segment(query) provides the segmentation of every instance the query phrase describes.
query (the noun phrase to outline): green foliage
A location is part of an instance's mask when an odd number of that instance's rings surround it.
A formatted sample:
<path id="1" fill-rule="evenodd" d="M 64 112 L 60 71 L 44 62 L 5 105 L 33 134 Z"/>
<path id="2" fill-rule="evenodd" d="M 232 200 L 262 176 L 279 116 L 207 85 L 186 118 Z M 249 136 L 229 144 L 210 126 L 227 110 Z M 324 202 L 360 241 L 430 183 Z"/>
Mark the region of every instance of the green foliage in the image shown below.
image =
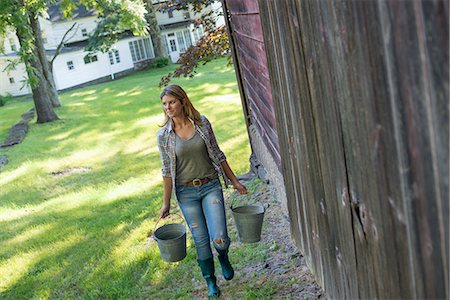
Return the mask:
<path id="1" fill-rule="evenodd" d="M 145 19 L 145 15 L 146 11 L 143 2 L 140 0 L 124 0 L 120 1 L 86 1 L 89 8 L 91 4 L 98 13 L 99 21 L 95 30 L 90 36 L 86 50 L 90 52 L 100 51 L 105 53 L 110 50 L 111 46 L 118 41 L 120 37 L 128 31 L 130 31 L 136 36 L 142 36 L 147 34 L 147 25 Z"/>
<path id="2" fill-rule="evenodd" d="M 222 26 L 208 32 L 206 32 L 204 36 L 198 40 L 196 44 L 189 47 L 180 57 L 178 62 L 179 66 L 173 71 L 162 77 L 159 85 L 160 87 L 168 85 L 172 78 L 187 77 L 193 77 L 196 73 L 196 68 L 200 65 L 204 65 L 212 60 L 223 56 L 229 52 L 229 48 L 228 37 L 224 26 Z"/>
<path id="3" fill-rule="evenodd" d="M 167 57 L 156 57 L 158 58 L 154 59 L 152 66 L 157 68 L 161 68 L 168 65 L 169 63 L 169 58 Z"/>
<path id="4" fill-rule="evenodd" d="M 174 71 L 167 74 L 161 78 L 159 85 L 160 87 L 168 85 L 173 78 L 186 77 L 193 77 L 196 73 L 196 69 L 199 65 L 203 65 L 214 59 L 228 54 L 228 64 L 231 64 L 230 47 L 227 32 L 224 26 L 215 27 L 216 18 L 222 14 L 217 15 L 212 11 L 202 10 L 215 1 L 209 0 L 169 0 L 162 4 L 160 10 L 164 12 L 176 10 L 183 10 L 191 7 L 195 13 L 202 15 L 198 19 L 194 21 L 194 25 L 197 29 L 202 24 L 204 32 L 204 36 L 197 41 L 195 45 L 190 46 L 180 57 L 178 61 L 179 65 Z"/>
<path id="5" fill-rule="evenodd" d="M 4 96 L 0 95 L 0 107 L 4 106 L 7 102 L 11 101 L 13 97 L 9 94 L 8 94 Z"/>

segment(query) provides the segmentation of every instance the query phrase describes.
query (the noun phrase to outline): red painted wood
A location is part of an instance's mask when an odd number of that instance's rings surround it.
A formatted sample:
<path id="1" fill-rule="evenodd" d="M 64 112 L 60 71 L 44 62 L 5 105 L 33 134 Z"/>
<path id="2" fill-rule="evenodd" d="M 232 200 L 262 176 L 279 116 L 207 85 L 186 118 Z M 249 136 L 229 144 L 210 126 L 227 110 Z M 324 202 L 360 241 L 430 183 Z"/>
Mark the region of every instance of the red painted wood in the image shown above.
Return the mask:
<path id="1" fill-rule="evenodd" d="M 262 31 L 260 17 L 258 13 L 253 15 L 233 15 L 232 18 L 235 31 L 245 35 L 252 39 L 254 39 L 264 44 L 264 40 Z"/>
<path id="2" fill-rule="evenodd" d="M 226 0 L 228 8 L 229 8 L 231 15 L 235 14 L 244 13 L 248 14 L 249 13 L 259 13 L 259 8 L 258 1 L 256 0 Z"/>

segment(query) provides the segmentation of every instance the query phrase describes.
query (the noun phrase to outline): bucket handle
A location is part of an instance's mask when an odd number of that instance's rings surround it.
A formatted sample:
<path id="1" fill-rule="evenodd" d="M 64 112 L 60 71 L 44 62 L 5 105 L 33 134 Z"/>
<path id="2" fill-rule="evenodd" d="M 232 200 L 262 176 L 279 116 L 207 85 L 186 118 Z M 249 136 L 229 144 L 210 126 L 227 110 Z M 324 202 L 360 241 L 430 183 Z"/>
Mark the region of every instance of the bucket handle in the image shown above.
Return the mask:
<path id="1" fill-rule="evenodd" d="M 270 206 L 270 204 L 268 203 L 263 204 L 260 202 L 254 202 L 256 203 L 247 204 L 249 205 L 258 204 L 262 206 L 264 210 L 263 212 L 265 213 L 265 212 Z M 233 203 L 231 203 L 230 209 L 233 210 Z M 235 206 L 234 208 L 236 208 Z"/>
<path id="2" fill-rule="evenodd" d="M 153 229 L 152 234 L 153 239 L 156 240 L 156 238 L 154 234 L 155 230 L 156 230 L 157 226 L 162 219 L 163 218 L 159 217 Z M 182 224 L 183 222 L 184 224 L 184 218 L 178 213 L 172 213 L 174 214 L 170 214 L 169 216 L 171 215 L 175 215 L 181 218 L 181 220 L 183 220 Z"/>

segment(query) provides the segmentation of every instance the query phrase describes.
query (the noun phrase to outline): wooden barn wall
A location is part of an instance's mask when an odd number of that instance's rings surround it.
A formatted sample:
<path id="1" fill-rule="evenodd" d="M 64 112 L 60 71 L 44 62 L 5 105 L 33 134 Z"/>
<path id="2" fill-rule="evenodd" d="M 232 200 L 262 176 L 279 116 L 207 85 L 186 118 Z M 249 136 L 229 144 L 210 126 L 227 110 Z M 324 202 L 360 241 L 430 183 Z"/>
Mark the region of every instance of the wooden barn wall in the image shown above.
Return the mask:
<path id="1" fill-rule="evenodd" d="M 243 10 L 234 10 L 238 38 L 242 43 L 243 61 L 257 59 L 264 62 L 261 51 L 266 50 L 271 89 L 262 86 L 260 82 L 250 68 L 243 66 L 251 94 L 251 105 L 256 106 L 261 127 L 273 126 L 273 119 L 263 108 L 272 104 L 256 91 L 271 92 L 275 111 L 277 132 L 289 210 L 295 240 L 304 253 L 310 266 L 330 298 L 343 299 L 366 298 L 392 299 L 397 298 L 449 298 L 449 158 L 449 93 L 448 89 L 449 43 L 449 5 L 447 1 L 342 1 L 258 0 L 264 39 L 258 34 L 258 50 L 250 49 L 247 29 L 254 28 L 240 19 Z M 246 7 L 248 1 L 231 1 L 239 8 Z"/>
<path id="2" fill-rule="evenodd" d="M 271 90 L 263 37 L 258 4 L 257 0 L 249 0 L 245 1 L 237 0 L 225 0 L 223 4 L 231 21 L 229 28 L 232 37 L 234 41 L 235 54 L 238 61 L 238 72 L 242 81 L 242 90 L 243 96 L 249 109 L 250 124 L 254 126 L 275 163 L 280 172 L 281 160 L 279 152 L 279 146 Z"/>

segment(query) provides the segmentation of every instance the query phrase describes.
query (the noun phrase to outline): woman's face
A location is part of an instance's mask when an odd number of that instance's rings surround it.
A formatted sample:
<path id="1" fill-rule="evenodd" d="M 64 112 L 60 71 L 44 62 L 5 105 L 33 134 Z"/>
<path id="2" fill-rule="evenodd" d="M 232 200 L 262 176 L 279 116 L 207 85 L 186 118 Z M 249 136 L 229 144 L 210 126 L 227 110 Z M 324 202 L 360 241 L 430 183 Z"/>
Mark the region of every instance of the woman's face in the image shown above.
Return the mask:
<path id="1" fill-rule="evenodd" d="M 164 95 L 162 98 L 162 102 L 163 108 L 166 114 L 169 118 L 173 118 L 182 117 L 184 116 L 183 107 L 183 106 L 180 100 L 171 95 Z"/>

